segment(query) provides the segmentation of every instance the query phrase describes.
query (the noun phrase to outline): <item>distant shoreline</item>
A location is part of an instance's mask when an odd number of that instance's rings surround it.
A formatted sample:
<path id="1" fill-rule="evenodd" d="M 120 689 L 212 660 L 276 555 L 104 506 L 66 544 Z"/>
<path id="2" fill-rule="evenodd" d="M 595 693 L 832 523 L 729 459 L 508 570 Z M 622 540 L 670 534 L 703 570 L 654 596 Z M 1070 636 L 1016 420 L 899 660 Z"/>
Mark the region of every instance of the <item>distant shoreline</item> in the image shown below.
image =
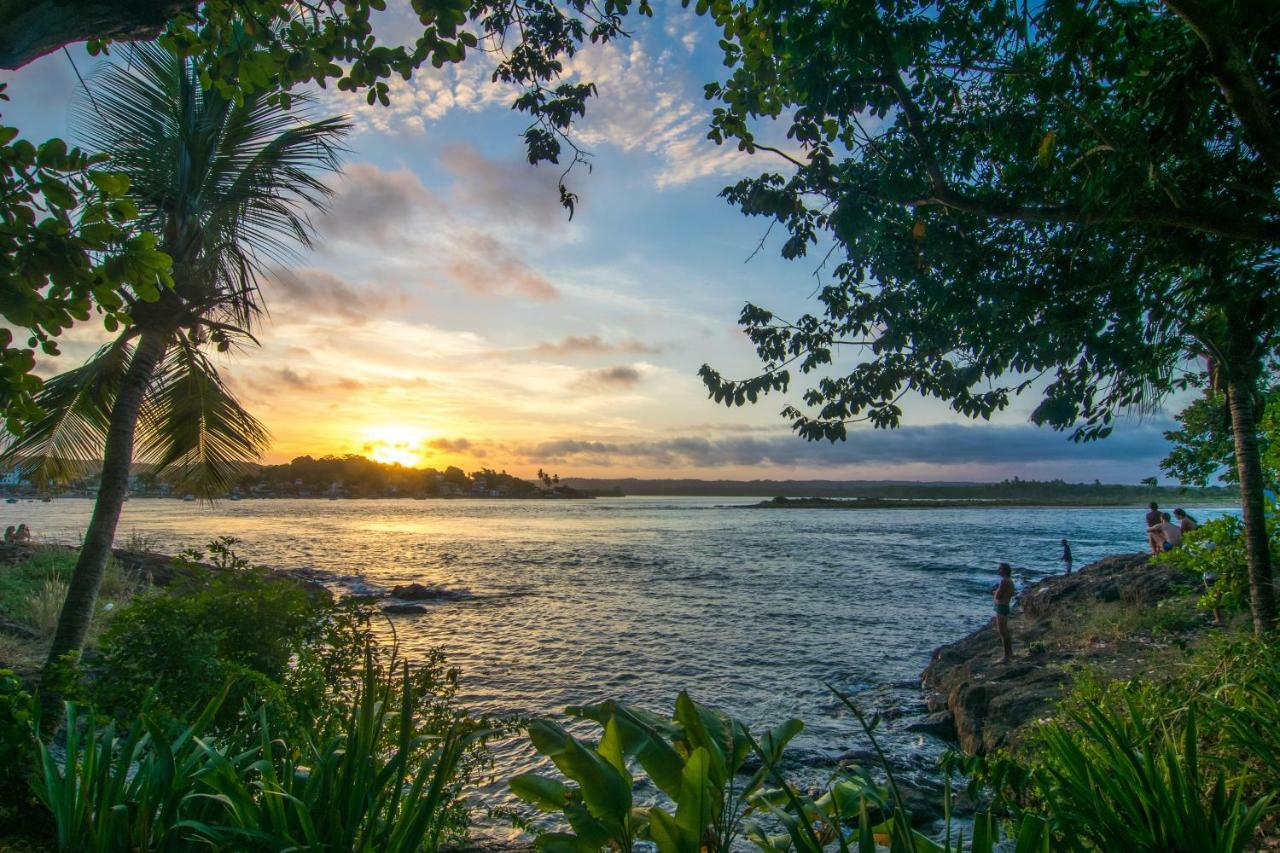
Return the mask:
<path id="1" fill-rule="evenodd" d="M 1141 508 L 1147 505 L 1142 502 L 1116 501 L 1089 502 L 1065 499 L 1061 501 L 1037 500 L 1022 500 L 1002 498 L 985 499 L 975 498 L 938 499 L 920 498 L 791 498 L 780 496 L 769 500 L 747 505 L 747 509 L 824 509 L 847 510 L 890 509 L 952 509 L 963 508 L 980 509 L 1003 508 Z M 1235 506 L 1231 502 L 1200 499 L 1195 504 L 1229 507 Z"/>

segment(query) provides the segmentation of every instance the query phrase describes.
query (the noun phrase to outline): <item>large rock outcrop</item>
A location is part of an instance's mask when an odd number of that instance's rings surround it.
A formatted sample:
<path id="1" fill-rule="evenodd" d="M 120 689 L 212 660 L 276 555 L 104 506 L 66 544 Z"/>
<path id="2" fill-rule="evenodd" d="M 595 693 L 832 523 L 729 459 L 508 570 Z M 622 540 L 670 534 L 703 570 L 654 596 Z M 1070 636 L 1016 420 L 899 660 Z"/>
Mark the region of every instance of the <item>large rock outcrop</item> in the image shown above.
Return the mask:
<path id="1" fill-rule="evenodd" d="M 1149 563 L 1147 554 L 1136 553 L 1107 557 L 1072 574 L 1051 577 L 1037 583 L 1019 596 L 1011 625 L 1015 646 L 1015 661 L 1009 664 L 997 664 L 999 645 L 993 618 L 987 625 L 959 641 L 938 648 L 921 677 L 929 710 L 950 716 L 957 742 L 967 754 L 983 754 L 1015 742 L 1020 728 L 1049 714 L 1070 679 L 1068 664 L 1095 664 L 1119 678 L 1139 673 L 1150 662 L 1152 643 L 1150 636 L 1092 637 L 1087 630 L 1091 614 L 1102 608 L 1131 610 L 1155 607 L 1163 601 L 1192 592 L 1196 579 L 1163 564 Z"/>

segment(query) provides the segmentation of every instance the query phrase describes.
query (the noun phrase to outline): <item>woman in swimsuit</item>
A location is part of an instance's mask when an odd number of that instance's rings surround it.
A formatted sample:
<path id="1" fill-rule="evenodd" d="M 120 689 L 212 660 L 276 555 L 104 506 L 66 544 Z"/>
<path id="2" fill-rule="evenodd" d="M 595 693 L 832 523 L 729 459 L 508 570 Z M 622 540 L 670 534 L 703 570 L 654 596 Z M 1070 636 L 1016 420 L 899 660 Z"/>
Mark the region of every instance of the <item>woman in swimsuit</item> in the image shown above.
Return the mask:
<path id="1" fill-rule="evenodd" d="M 1014 584 L 1011 578 L 1011 567 L 1006 563 L 1001 562 L 998 567 L 1001 580 L 992 590 L 994 604 L 996 627 L 1002 643 L 1003 656 L 998 663 L 1009 663 L 1012 659 L 1012 650 L 1011 637 L 1008 625 L 1008 618 L 1011 612 L 1011 603 L 1015 590 Z"/>

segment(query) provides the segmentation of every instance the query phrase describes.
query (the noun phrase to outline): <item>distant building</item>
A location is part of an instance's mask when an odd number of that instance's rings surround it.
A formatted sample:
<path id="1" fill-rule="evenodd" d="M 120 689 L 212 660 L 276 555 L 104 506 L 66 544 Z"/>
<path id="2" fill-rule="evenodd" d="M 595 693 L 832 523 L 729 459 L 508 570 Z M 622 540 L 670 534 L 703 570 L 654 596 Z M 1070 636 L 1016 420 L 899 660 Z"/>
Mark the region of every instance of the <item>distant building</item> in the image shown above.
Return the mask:
<path id="1" fill-rule="evenodd" d="M 15 487 L 20 486 L 23 482 L 23 477 L 21 471 L 16 469 L 6 472 L 0 473 L 0 487 Z"/>

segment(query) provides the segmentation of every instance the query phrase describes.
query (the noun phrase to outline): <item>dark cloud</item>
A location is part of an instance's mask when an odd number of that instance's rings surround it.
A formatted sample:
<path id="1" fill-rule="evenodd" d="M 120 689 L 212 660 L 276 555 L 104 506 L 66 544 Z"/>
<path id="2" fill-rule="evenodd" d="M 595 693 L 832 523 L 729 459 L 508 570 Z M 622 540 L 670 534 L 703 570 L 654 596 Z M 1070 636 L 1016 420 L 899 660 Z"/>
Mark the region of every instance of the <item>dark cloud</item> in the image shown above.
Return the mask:
<path id="1" fill-rule="evenodd" d="M 556 342 L 541 342 L 533 348 L 535 353 L 552 356 L 589 355 L 622 353 L 635 354 L 655 354 L 661 351 L 660 347 L 653 346 L 633 338 L 615 342 L 607 342 L 598 335 L 583 336 L 579 335 L 569 335 Z"/>
<path id="2" fill-rule="evenodd" d="M 344 168 L 329 209 L 317 224 L 323 234 L 340 239 L 373 243 L 383 247 L 400 241 L 401 227 L 416 213 L 424 209 L 439 209 L 438 199 L 425 187 L 414 173 L 405 168 L 387 172 L 369 163 L 355 163 Z"/>
<path id="3" fill-rule="evenodd" d="M 280 380 L 285 384 L 298 389 L 311 389 L 312 383 L 291 368 L 285 367 L 278 372 Z"/>
<path id="4" fill-rule="evenodd" d="M 473 449 L 473 443 L 466 438 L 458 438 L 454 439 L 444 438 L 439 438 L 427 442 L 426 446 L 434 450 L 439 450 L 447 452 L 464 452 Z"/>
<path id="5" fill-rule="evenodd" d="M 564 463 L 617 464 L 707 468 L 762 465 L 785 466 L 875 466 L 920 464 L 932 466 L 1023 466 L 1030 470 L 1038 465 L 1079 464 L 1120 466 L 1155 473 L 1157 460 L 1168 450 L 1162 433 L 1169 423 L 1130 424 L 1103 441 L 1081 444 L 1070 442 L 1064 434 L 1032 426 L 956 425 L 907 426 L 894 430 L 856 429 L 845 443 L 811 443 L 794 436 L 709 438 L 689 435 L 655 441 L 610 443 L 572 440 L 550 441 L 520 449 L 529 460 Z"/>
<path id="6" fill-rule="evenodd" d="M 466 242 L 469 248 L 464 254 L 451 260 L 446 267 L 449 276 L 458 284 L 472 292 L 484 295 L 499 295 L 513 292 L 540 301 L 553 301 L 559 299 L 559 291 L 553 284 L 523 261 L 516 257 L 506 245 L 489 235 L 473 231 Z"/>
<path id="7" fill-rule="evenodd" d="M 598 388 L 625 388 L 637 385 L 643 379 L 640 371 L 633 367 L 625 365 L 614 366 L 587 371 L 577 384 L 587 387 Z"/>
<path id="8" fill-rule="evenodd" d="M 298 311 L 327 316 L 337 316 L 348 322 L 359 324 L 374 316 L 382 316 L 401 313 L 412 301 L 407 294 L 377 285 L 354 286 L 338 276 L 321 269 L 306 267 L 274 269 L 263 284 L 269 302 L 277 298 L 294 316 Z"/>
<path id="9" fill-rule="evenodd" d="M 439 161 L 454 178 L 454 192 L 458 201 L 471 209 L 478 209 L 489 216 L 499 216 L 508 221 L 513 220 L 540 228 L 560 227 L 567 220 L 567 214 L 559 204 L 558 173 L 545 167 L 532 167 L 525 161 L 492 161 L 470 145 L 458 143 L 443 146 Z"/>

